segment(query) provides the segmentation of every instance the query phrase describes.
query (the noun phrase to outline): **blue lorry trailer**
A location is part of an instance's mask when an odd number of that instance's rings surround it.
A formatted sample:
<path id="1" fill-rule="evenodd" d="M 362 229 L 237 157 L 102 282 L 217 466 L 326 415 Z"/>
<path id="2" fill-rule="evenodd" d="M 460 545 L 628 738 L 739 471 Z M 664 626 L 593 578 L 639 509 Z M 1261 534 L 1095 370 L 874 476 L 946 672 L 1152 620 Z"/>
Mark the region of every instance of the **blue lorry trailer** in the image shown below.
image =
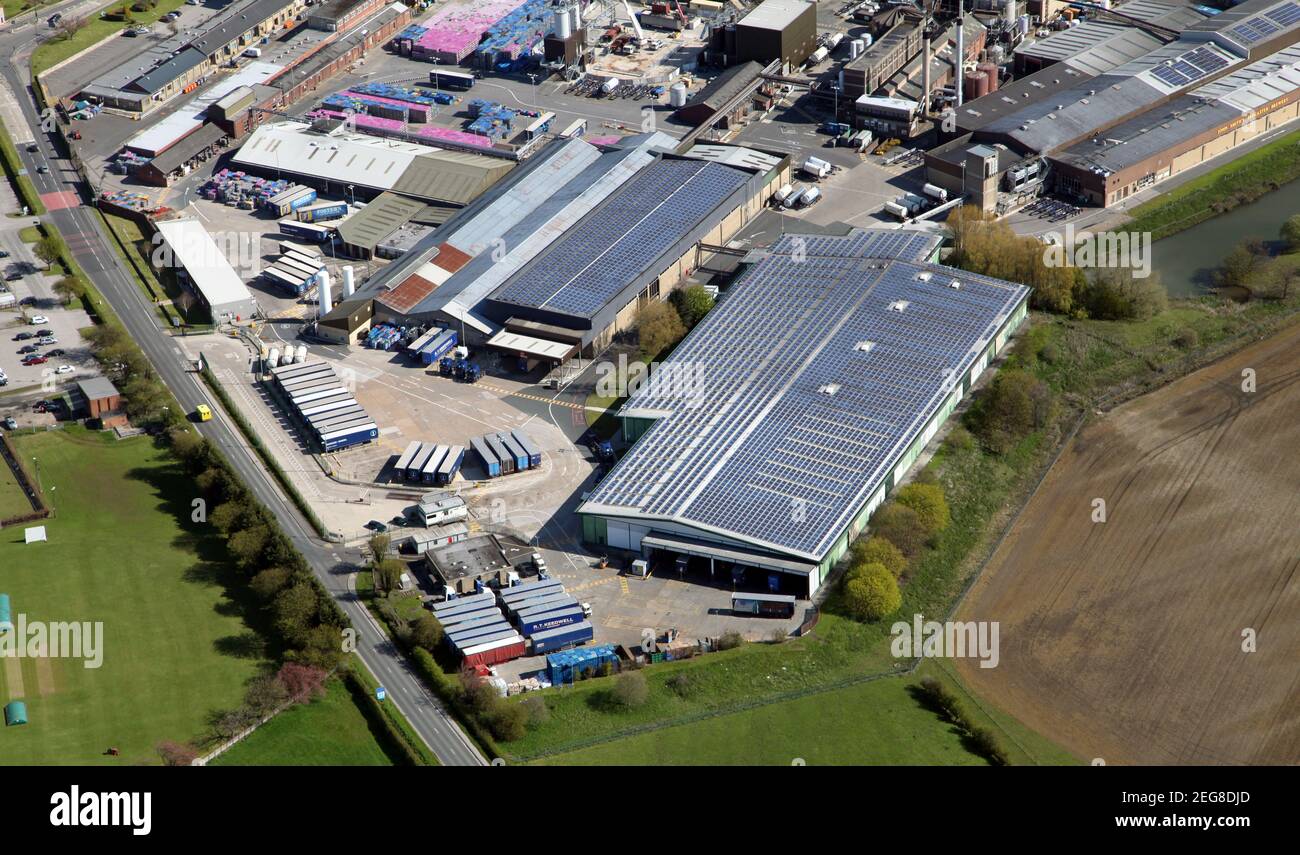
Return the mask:
<path id="1" fill-rule="evenodd" d="M 455 445 L 450 447 L 447 454 L 438 468 L 436 479 L 437 485 L 445 485 L 450 484 L 462 465 L 465 450 L 463 446 Z"/>
<path id="2" fill-rule="evenodd" d="M 499 440 L 495 434 L 487 434 L 483 438 L 498 460 L 501 474 L 510 474 L 515 471 L 516 463 L 515 459 Z"/>
<path id="3" fill-rule="evenodd" d="M 526 433 L 520 430 L 512 430 L 511 435 L 520 448 L 528 455 L 528 464 L 529 468 L 536 468 L 540 466 L 542 461 L 542 456 L 539 448 Z"/>
<path id="4" fill-rule="evenodd" d="M 521 621 L 519 625 L 521 633 L 528 638 L 546 631 L 579 623 L 584 620 L 582 608 L 571 608 L 548 612 Z"/>
<path id="5" fill-rule="evenodd" d="M 502 474 L 500 462 L 495 453 L 483 437 L 473 437 L 470 441 L 472 447 L 482 464 L 488 478 L 497 477 Z"/>
<path id="6" fill-rule="evenodd" d="M 563 585 L 561 581 L 552 579 L 524 584 L 506 589 L 502 589 L 499 594 L 501 601 L 507 605 L 533 596 L 539 592 L 557 589 L 562 593 Z"/>
<path id="7" fill-rule="evenodd" d="M 585 620 L 578 623 L 543 631 L 531 637 L 532 651 L 534 655 L 551 652 L 586 643 L 594 638 L 594 630 L 591 624 Z"/>
<path id="8" fill-rule="evenodd" d="M 524 471 L 530 468 L 530 459 L 528 454 L 513 438 L 511 434 L 502 432 L 495 434 L 497 438 L 511 455 L 514 461 L 516 471 Z"/>

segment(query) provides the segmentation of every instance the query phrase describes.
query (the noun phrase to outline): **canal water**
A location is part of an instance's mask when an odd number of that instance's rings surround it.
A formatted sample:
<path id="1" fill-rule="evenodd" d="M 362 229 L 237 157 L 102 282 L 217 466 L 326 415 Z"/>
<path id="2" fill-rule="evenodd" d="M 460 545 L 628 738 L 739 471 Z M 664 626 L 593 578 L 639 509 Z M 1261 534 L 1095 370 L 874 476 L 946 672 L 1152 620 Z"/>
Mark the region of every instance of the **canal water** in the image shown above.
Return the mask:
<path id="1" fill-rule="evenodd" d="M 1192 297 L 1209 293 L 1213 272 L 1230 249 L 1244 239 L 1259 238 L 1275 245 L 1279 239 L 1279 229 L 1287 218 L 1300 213 L 1300 182 L 1294 182 L 1265 195 L 1257 200 L 1154 243 L 1152 250 L 1152 269 L 1161 279 L 1170 297 Z"/>

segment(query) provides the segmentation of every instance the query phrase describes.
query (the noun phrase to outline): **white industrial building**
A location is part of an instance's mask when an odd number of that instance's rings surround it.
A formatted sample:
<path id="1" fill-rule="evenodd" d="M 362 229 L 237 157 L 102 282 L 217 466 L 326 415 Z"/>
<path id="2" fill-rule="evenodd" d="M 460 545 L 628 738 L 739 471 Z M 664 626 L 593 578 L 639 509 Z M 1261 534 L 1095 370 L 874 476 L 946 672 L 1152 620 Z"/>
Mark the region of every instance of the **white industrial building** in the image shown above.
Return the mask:
<path id="1" fill-rule="evenodd" d="M 177 219 L 158 222 L 157 227 L 165 248 L 164 265 L 173 268 L 183 285 L 187 286 L 207 308 L 214 322 L 247 319 L 257 311 L 257 304 L 251 292 L 201 222 L 195 219 Z"/>

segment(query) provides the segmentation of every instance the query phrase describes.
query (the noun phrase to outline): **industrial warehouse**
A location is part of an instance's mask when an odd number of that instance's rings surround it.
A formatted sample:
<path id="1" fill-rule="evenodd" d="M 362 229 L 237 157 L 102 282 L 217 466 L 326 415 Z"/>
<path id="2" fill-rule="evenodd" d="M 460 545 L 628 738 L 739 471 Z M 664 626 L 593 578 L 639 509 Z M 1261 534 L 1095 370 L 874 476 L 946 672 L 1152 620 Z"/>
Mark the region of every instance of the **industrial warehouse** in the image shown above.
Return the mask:
<path id="1" fill-rule="evenodd" d="M 604 149 L 579 140 L 560 140 L 540 152 L 370 280 L 357 296 L 374 300 L 376 319 L 401 324 L 436 324 L 460 330 L 466 343 L 484 344 L 536 360 L 557 363 L 579 352 L 589 355 L 605 347 L 617 332 L 630 328 L 637 310 L 649 299 L 663 299 L 697 267 L 705 247 L 722 245 L 756 216 L 789 175 L 789 159 L 733 147 L 701 146 L 698 154 L 674 155 L 672 140 L 658 133 L 628 137 Z"/>
<path id="2" fill-rule="evenodd" d="M 1161 3 L 1141 0 L 1140 8 L 1154 23 L 1137 20 L 1126 30 L 1091 22 L 1017 50 L 1016 65 L 1031 73 L 1004 88 L 956 107 L 956 138 L 926 153 L 927 180 L 991 213 L 1006 213 L 1044 190 L 1104 208 L 1295 120 L 1300 114 L 1300 4 L 1290 0 L 1251 0 L 1208 18 L 1195 11 L 1157 16 Z"/>
<path id="3" fill-rule="evenodd" d="M 922 233 L 881 229 L 852 231 L 848 236 L 786 235 L 768 250 L 754 250 L 726 299 L 681 343 L 648 384 L 630 398 L 618 413 L 631 449 L 578 508 L 587 542 L 648 557 L 672 555 L 704 558 L 711 574 L 726 571 L 738 586 L 758 582 L 745 576 L 749 568 L 763 574 L 771 590 L 808 598 L 818 590 L 879 505 L 905 477 L 910 467 L 1026 316 L 1028 288 L 933 264 L 939 238 Z M 707 379 L 697 383 L 674 383 L 678 367 Z"/>

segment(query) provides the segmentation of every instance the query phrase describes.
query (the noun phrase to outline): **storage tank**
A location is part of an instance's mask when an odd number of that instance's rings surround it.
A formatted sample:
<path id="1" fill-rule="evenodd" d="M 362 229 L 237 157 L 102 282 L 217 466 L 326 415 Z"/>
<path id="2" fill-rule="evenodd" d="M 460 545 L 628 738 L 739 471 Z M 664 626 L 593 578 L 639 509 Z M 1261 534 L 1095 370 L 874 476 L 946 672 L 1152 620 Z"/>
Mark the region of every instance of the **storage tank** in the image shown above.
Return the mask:
<path id="1" fill-rule="evenodd" d="M 554 33 L 558 38 L 566 40 L 571 36 L 573 28 L 569 10 L 565 9 L 558 10 L 554 17 L 553 29 Z"/>
<path id="2" fill-rule="evenodd" d="M 997 91 L 998 85 L 998 70 L 997 66 L 990 62 L 984 62 L 977 67 L 977 71 L 985 75 L 987 83 L 987 92 L 991 93 Z"/>
<path id="3" fill-rule="evenodd" d="M 1021 14 L 1017 20 L 1017 27 L 1021 35 L 1028 35 L 1030 28 L 1030 16 L 1026 14 Z"/>
<path id="4" fill-rule="evenodd" d="M 934 184 L 926 183 L 922 188 L 925 195 L 940 202 L 947 202 L 947 190 Z"/>
<path id="5" fill-rule="evenodd" d="M 822 62 L 828 57 L 829 53 L 828 49 L 823 46 L 814 51 L 809 60 L 809 65 L 816 65 Z"/>
<path id="6" fill-rule="evenodd" d="M 687 88 L 685 84 L 679 82 L 672 85 L 670 89 L 670 106 L 677 108 L 685 106 L 687 102 Z"/>
<path id="7" fill-rule="evenodd" d="M 861 55 L 865 48 L 863 40 L 859 38 L 860 39 L 854 39 L 850 44 L 850 59 L 856 59 Z"/>
<path id="8" fill-rule="evenodd" d="M 354 268 L 350 265 L 346 265 L 342 268 L 343 280 L 343 296 L 345 299 L 351 297 L 355 291 Z"/>
<path id="9" fill-rule="evenodd" d="M 266 360 L 266 365 L 267 369 L 273 369 L 278 367 L 281 353 L 279 347 L 272 347 Z"/>
<path id="10" fill-rule="evenodd" d="M 837 48 L 844 38 L 844 34 L 836 31 L 830 38 L 827 44 L 827 48 L 832 51 L 833 51 Z"/>
<path id="11" fill-rule="evenodd" d="M 295 363 L 305 363 L 308 353 L 307 346 L 304 344 L 298 344 L 295 355 Z"/>
<path id="12" fill-rule="evenodd" d="M 984 72 L 977 69 L 973 72 L 968 73 L 963 82 L 963 99 L 968 101 L 982 96 L 988 94 L 988 80 Z"/>
<path id="13" fill-rule="evenodd" d="M 619 80 L 616 78 L 608 78 L 601 86 L 602 93 L 607 94 L 611 93 L 617 89 L 619 85 Z"/>

